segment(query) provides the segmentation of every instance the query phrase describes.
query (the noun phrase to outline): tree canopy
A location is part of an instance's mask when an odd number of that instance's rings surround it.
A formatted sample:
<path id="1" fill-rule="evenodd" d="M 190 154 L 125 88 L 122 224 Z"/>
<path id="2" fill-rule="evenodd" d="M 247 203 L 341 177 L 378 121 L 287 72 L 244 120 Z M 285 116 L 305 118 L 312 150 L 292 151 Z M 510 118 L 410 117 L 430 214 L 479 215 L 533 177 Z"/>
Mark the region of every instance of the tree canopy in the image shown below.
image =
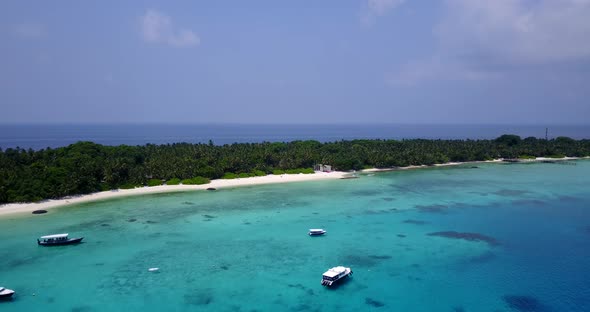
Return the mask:
<path id="1" fill-rule="evenodd" d="M 244 177 L 280 172 L 309 172 L 309 168 L 319 163 L 332 165 L 335 170 L 357 170 L 370 167 L 383 168 L 413 165 L 429 165 L 454 161 L 471 161 L 518 157 L 522 155 L 541 157 L 553 155 L 590 156 L 590 140 L 575 140 L 564 137 L 548 140 L 529 138 L 523 140 L 517 135 L 504 135 L 494 140 L 356 140 L 321 143 L 317 141 L 295 141 L 283 143 L 245 143 L 224 145 L 179 143 L 162 145 L 126 146 L 105 146 L 89 142 L 79 142 L 65 147 L 53 149 L 49 148 L 39 151 L 11 148 L 0 150 L 0 203 L 35 201 L 119 188 L 125 188 L 163 183 L 177 184 L 185 179 L 187 183 L 205 183 L 211 179 L 236 176 Z"/>

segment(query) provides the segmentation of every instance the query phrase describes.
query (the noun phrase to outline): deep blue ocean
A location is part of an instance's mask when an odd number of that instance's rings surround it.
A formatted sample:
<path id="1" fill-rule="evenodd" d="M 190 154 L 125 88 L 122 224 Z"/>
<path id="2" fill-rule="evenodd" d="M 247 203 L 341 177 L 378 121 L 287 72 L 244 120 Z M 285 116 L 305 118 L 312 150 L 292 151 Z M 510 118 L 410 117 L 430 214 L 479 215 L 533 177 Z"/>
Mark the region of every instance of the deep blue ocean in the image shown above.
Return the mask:
<path id="1" fill-rule="evenodd" d="M 206 143 L 210 140 L 217 145 L 236 143 L 279 142 L 285 142 L 297 140 L 317 140 L 323 142 L 356 139 L 409 139 L 413 138 L 436 139 L 492 139 L 507 133 L 520 135 L 522 138 L 531 136 L 545 138 L 545 129 L 549 127 L 549 137 L 566 136 L 576 139 L 590 139 L 590 125 L 573 126 L 541 125 L 527 125 L 523 126 L 511 125 L 402 125 L 386 124 L 364 125 L 360 124 L 352 125 L 248 125 L 226 124 L 175 125 L 159 124 L 124 124 L 108 125 L 101 125 L 0 125 L 0 148 L 4 149 L 18 147 L 37 150 L 49 147 L 53 148 L 65 146 L 80 141 L 91 141 L 106 145 L 129 145 L 162 144 L 183 142 L 194 143 Z"/>

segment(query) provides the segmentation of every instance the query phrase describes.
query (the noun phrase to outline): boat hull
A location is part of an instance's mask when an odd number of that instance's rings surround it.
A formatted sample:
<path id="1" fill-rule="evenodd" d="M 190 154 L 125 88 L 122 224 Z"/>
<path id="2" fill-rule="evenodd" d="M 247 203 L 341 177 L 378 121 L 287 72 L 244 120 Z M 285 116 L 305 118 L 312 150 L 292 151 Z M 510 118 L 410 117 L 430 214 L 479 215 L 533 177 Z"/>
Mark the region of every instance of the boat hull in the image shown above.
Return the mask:
<path id="1" fill-rule="evenodd" d="M 77 238 L 69 239 L 64 241 L 54 242 L 45 242 L 38 240 L 38 245 L 43 246 L 58 246 L 67 245 L 76 244 L 80 243 L 83 239 L 83 237 L 79 237 L 81 238 Z"/>
<path id="2" fill-rule="evenodd" d="M 15 292 L 11 290 L 8 290 L 1 293 L 0 294 L 0 300 L 2 300 L 11 299 Z"/>

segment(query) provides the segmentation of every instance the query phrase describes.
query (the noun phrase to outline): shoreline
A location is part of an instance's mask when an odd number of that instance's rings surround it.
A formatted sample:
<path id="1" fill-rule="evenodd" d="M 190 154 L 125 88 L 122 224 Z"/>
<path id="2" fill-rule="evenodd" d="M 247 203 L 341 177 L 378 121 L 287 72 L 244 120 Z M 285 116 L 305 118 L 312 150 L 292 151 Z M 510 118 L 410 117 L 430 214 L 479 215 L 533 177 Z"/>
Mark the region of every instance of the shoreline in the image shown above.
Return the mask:
<path id="1" fill-rule="evenodd" d="M 501 159 L 486 160 L 484 161 L 476 161 L 454 162 L 450 162 L 438 164 L 428 165 L 412 165 L 403 167 L 381 168 L 373 168 L 360 170 L 360 172 L 366 173 L 377 172 L 401 171 L 403 170 L 420 169 L 441 167 L 473 164 L 496 163 L 506 163 L 511 162 L 506 159 L 499 158 Z M 538 157 L 534 159 L 516 159 L 515 163 L 527 163 L 534 162 L 553 161 L 557 162 L 562 161 L 568 161 L 577 160 L 590 159 L 590 157 L 568 157 L 558 158 Z"/>
<path id="2" fill-rule="evenodd" d="M 52 199 L 34 203 L 12 203 L 0 205 L 0 217 L 8 215 L 24 214 L 26 213 L 30 214 L 35 210 L 45 210 L 77 204 L 130 196 L 135 196 L 152 194 L 182 192 L 204 190 L 208 188 L 226 188 L 256 185 L 310 181 L 333 179 L 340 179 L 349 177 L 355 173 L 337 171 L 330 172 L 316 172 L 313 174 L 293 174 L 271 175 L 256 177 L 229 179 L 221 179 L 211 180 L 211 183 L 200 185 L 163 185 L 151 187 L 145 187 L 130 189 L 120 189 L 67 197 L 58 199 Z M 452 162 L 430 165 L 413 165 L 404 167 L 363 169 L 357 172 L 366 173 L 397 171 L 454 166 L 470 164 L 493 163 L 504 163 L 505 159 L 493 159 L 495 160 L 456 162 Z M 590 157 L 575 157 L 553 158 L 539 157 L 534 159 L 518 159 L 519 163 L 537 162 L 546 161 L 565 161 L 586 159 L 590 159 Z"/>
<path id="3" fill-rule="evenodd" d="M 131 189 L 120 189 L 66 197 L 58 199 L 50 199 L 39 202 L 27 203 L 12 203 L 0 205 L 0 217 L 8 215 L 24 214 L 26 213 L 30 214 L 35 210 L 47 210 L 77 204 L 117 198 L 122 197 L 152 194 L 181 192 L 192 191 L 203 191 L 209 188 L 214 188 L 218 189 L 256 185 L 312 181 L 332 179 L 341 179 L 351 174 L 347 172 L 333 171 L 331 172 L 316 172 L 313 174 L 293 174 L 271 175 L 256 177 L 229 179 L 216 179 L 207 184 L 199 185 L 162 185 L 150 187 L 143 187 Z"/>

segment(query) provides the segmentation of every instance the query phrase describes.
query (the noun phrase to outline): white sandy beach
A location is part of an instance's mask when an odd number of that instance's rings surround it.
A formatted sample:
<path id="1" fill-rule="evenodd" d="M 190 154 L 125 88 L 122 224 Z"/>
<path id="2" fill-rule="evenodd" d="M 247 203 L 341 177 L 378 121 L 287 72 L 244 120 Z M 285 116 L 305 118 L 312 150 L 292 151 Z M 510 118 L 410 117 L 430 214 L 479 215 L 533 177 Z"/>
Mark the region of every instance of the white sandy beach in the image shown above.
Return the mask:
<path id="1" fill-rule="evenodd" d="M 211 183 L 203 185 L 165 185 L 150 187 L 144 187 L 132 189 L 122 189 L 69 197 L 61 199 L 52 200 L 48 200 L 36 203 L 16 203 L 0 205 L 0 216 L 4 215 L 22 213 L 30 213 L 35 210 L 46 210 L 57 207 L 88 202 L 109 199 L 119 197 L 149 194 L 174 192 L 198 190 L 204 190 L 208 188 L 222 188 L 246 186 L 264 184 L 282 183 L 308 181 L 330 179 L 339 179 L 346 176 L 348 173 L 336 171 L 331 172 L 317 172 L 314 174 L 294 174 L 272 175 L 257 177 L 230 179 L 224 179 L 212 180 Z"/>

